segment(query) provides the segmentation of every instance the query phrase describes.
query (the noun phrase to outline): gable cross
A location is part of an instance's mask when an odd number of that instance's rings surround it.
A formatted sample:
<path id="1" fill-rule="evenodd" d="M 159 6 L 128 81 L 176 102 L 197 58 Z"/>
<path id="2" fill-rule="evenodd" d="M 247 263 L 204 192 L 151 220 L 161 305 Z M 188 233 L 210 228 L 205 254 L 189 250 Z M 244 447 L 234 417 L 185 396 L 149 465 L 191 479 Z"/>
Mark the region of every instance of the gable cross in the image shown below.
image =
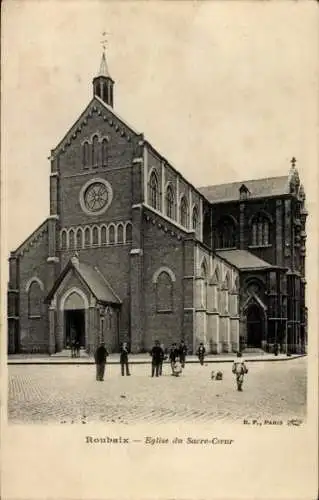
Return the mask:
<path id="1" fill-rule="evenodd" d="M 104 54 L 105 53 L 107 45 L 108 45 L 108 36 L 112 35 L 111 34 L 105 31 L 102 34 L 102 38 L 101 43 L 103 50 Z"/>

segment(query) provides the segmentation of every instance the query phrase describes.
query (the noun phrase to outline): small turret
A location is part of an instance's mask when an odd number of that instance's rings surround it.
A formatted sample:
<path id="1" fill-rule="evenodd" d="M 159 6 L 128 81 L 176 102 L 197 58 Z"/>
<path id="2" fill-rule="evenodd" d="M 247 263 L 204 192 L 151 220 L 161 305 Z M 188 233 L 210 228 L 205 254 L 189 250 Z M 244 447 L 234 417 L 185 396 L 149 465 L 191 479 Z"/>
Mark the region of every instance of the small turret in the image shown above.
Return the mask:
<path id="1" fill-rule="evenodd" d="M 105 54 L 105 50 L 103 50 L 99 71 L 97 76 L 93 80 L 93 95 L 97 96 L 105 102 L 109 106 L 113 107 L 113 90 L 114 82 L 109 73 Z"/>

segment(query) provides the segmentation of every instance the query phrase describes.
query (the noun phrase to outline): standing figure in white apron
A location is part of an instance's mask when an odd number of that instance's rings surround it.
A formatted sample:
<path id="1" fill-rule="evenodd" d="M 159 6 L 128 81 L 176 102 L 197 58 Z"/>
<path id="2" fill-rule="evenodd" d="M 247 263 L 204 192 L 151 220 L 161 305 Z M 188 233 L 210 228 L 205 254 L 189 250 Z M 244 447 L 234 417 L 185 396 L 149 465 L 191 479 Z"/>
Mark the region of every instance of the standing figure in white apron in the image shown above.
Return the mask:
<path id="1" fill-rule="evenodd" d="M 248 373 L 248 368 L 247 368 L 241 352 L 237 352 L 237 359 L 234 361 L 232 369 L 232 373 L 234 373 L 236 377 L 237 389 L 238 391 L 242 391 L 242 388 L 244 379 L 244 375 Z"/>

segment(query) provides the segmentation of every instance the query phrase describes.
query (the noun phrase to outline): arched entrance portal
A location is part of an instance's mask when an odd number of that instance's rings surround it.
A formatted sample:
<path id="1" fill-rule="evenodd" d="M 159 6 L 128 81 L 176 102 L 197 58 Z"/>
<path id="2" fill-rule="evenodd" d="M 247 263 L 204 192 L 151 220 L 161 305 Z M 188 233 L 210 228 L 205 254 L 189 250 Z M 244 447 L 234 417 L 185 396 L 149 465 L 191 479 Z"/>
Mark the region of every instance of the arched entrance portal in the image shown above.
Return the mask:
<path id="1" fill-rule="evenodd" d="M 71 347 L 72 341 L 78 342 L 81 349 L 86 349 L 86 310 L 88 306 L 87 299 L 83 292 L 77 289 L 71 289 L 66 293 L 61 301 L 61 308 L 63 311 L 64 321 L 64 325 L 63 348 L 66 349 Z"/>
<path id="2" fill-rule="evenodd" d="M 247 347 L 252 347 L 261 348 L 264 331 L 264 316 L 263 312 L 259 306 L 255 304 L 251 304 L 248 308 L 246 313 L 247 321 Z"/>

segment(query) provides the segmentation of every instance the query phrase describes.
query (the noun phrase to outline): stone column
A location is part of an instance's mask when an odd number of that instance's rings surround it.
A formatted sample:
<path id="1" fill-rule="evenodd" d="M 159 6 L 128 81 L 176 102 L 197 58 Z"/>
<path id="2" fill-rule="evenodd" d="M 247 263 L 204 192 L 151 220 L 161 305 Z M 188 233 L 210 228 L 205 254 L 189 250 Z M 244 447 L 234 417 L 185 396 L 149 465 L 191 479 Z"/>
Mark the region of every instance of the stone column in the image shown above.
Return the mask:
<path id="1" fill-rule="evenodd" d="M 50 355 L 55 353 L 56 347 L 56 319 L 57 314 L 56 309 L 56 305 L 52 302 L 49 307 L 49 353 Z"/>
<path id="2" fill-rule="evenodd" d="M 51 153 L 51 163 L 50 186 L 50 214 L 48 222 L 48 256 L 47 260 L 48 264 L 47 284 L 47 290 L 50 290 L 54 284 L 59 271 L 59 259 L 57 253 L 57 245 L 59 226 L 59 157 L 52 152 Z"/>
<path id="3" fill-rule="evenodd" d="M 284 229 L 283 220 L 283 201 L 281 200 L 277 200 L 276 203 L 276 265 L 280 266 L 283 265 L 284 253 L 283 248 L 284 250 L 283 239 L 283 227 Z"/>
<path id="4" fill-rule="evenodd" d="M 195 255 L 196 247 L 194 238 L 190 237 L 184 240 L 183 247 L 183 258 L 184 262 L 183 265 L 184 269 L 183 286 L 183 317 L 181 337 L 182 337 L 190 348 L 194 351 L 196 342 L 195 335 L 197 325 L 195 317 L 196 299 L 196 286 L 194 273 L 195 267 Z"/>
<path id="5" fill-rule="evenodd" d="M 55 341 L 56 351 L 59 352 L 63 350 L 64 346 L 64 311 L 60 309 L 57 312 L 56 320 L 57 319 L 55 330 Z"/>
<path id="6" fill-rule="evenodd" d="M 230 326 L 230 316 L 228 308 L 228 290 L 224 285 L 221 290 L 221 300 L 220 327 L 220 331 L 222 343 L 222 350 L 225 352 L 231 352 Z"/>
<path id="7" fill-rule="evenodd" d="M 240 210 L 239 237 L 239 245 L 240 249 L 244 249 L 245 247 L 245 203 L 241 202 L 240 205 Z"/>
<path id="8" fill-rule="evenodd" d="M 20 299 L 19 290 L 19 259 L 13 254 L 11 254 L 9 260 L 9 278 L 7 299 L 8 301 L 8 352 L 11 354 L 19 352 L 20 342 L 20 334 L 19 303 Z"/>
<path id="9" fill-rule="evenodd" d="M 90 353 L 94 353 L 97 346 L 99 342 L 99 328 L 96 323 L 97 316 L 97 312 L 96 305 L 91 302 L 88 311 L 88 322 L 89 338 L 88 349 Z"/>
<path id="10" fill-rule="evenodd" d="M 230 323 L 231 339 L 232 351 L 235 352 L 239 350 L 239 326 L 238 303 L 238 295 L 236 289 L 229 293 L 230 309 Z"/>
<path id="11" fill-rule="evenodd" d="M 221 351 L 221 348 L 219 340 L 219 324 L 218 301 L 218 283 L 213 282 L 208 285 L 208 293 L 207 316 L 207 348 L 208 352 L 217 353 Z"/>
<path id="12" fill-rule="evenodd" d="M 202 198 L 200 198 L 199 211 L 199 238 L 202 243 L 203 241 L 203 202 Z"/>

